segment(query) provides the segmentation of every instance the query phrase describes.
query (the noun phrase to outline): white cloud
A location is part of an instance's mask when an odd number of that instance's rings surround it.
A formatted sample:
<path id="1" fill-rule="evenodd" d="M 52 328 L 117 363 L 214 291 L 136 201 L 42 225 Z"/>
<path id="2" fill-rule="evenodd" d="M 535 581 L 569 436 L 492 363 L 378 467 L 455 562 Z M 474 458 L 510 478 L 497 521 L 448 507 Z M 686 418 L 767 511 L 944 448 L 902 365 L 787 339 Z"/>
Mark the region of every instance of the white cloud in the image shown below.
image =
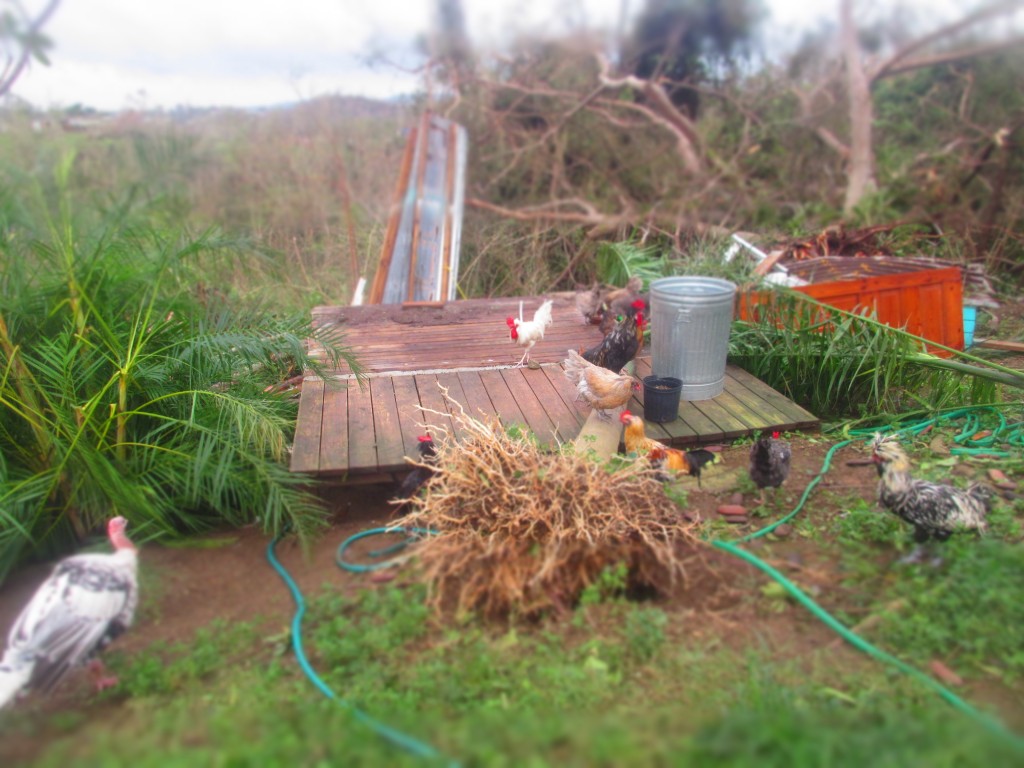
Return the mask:
<path id="1" fill-rule="evenodd" d="M 112 111 L 138 102 L 138 93 L 145 92 L 145 104 L 152 107 L 224 105 L 255 106 L 286 102 L 327 92 L 384 97 L 408 91 L 416 84 L 413 75 L 393 67 L 367 67 L 364 56 L 375 47 L 392 53 L 396 61 L 409 61 L 416 35 L 428 26 L 428 2 L 300 0 L 294 3 L 226 0 L 65 0 L 44 30 L 54 42 L 49 67 L 34 63 L 16 84 L 13 93 L 40 106 L 82 104 Z"/>
<path id="2" fill-rule="evenodd" d="M 110 111 L 138 104 L 140 91 L 148 107 L 201 106 L 263 106 L 328 93 L 388 97 L 416 89 L 417 42 L 428 30 L 436 0 L 212 0 L 64 0 L 43 31 L 54 41 L 49 68 L 35 63 L 16 84 L 12 92 L 38 106 L 68 106 L 78 103 Z M 635 15 L 647 0 L 463 0 L 469 34 L 476 46 L 495 46 L 517 34 L 544 34 L 584 26 L 609 29 L 617 26 L 624 9 Z M 803 0 L 768 0 L 774 17 L 791 33 L 795 27 L 805 28 L 837 13 L 838 0 L 810 6 Z M 378 53 L 404 67 L 365 64 L 370 53 Z M 959 0 L 905 0 L 934 8 L 956 4 Z M 30 12 L 44 6 L 48 0 L 25 0 Z M 861 0 L 866 9 L 882 0 Z"/>

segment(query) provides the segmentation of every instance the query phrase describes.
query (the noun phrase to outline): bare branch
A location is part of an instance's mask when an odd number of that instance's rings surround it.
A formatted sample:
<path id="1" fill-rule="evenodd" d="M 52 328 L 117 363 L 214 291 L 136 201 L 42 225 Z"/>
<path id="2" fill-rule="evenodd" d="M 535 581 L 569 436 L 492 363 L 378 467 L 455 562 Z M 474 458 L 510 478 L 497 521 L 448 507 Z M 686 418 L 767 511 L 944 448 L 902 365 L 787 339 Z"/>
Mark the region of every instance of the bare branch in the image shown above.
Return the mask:
<path id="1" fill-rule="evenodd" d="M 692 122 L 675 107 L 661 83 L 632 76 L 617 78 L 610 77 L 610 65 L 603 56 L 597 55 L 600 68 L 599 80 L 605 88 L 631 88 L 643 94 L 650 101 L 650 106 L 624 102 L 620 104 L 636 109 L 671 132 L 676 138 L 676 144 L 681 158 L 687 171 L 694 175 L 702 175 L 704 170 L 699 151 L 699 138 Z"/>
<path id="2" fill-rule="evenodd" d="M 813 131 L 824 144 L 835 151 L 843 160 L 848 160 L 850 153 L 850 147 L 842 141 L 830 130 L 824 126 L 817 124 L 814 117 L 812 101 L 819 88 L 809 93 L 795 87 L 792 90 L 800 105 L 801 117 L 804 123 L 810 126 Z"/>
<path id="3" fill-rule="evenodd" d="M 929 56 L 924 56 L 898 64 L 890 66 L 872 78 L 872 82 L 884 77 L 931 66 L 965 60 L 997 52 L 1004 49 L 1016 47 L 1024 44 L 1024 37 L 1016 37 L 1008 40 L 957 50 L 945 52 Z"/>
<path id="4" fill-rule="evenodd" d="M 955 60 L 966 56 L 958 56 L 953 52 L 932 57 L 924 57 L 915 61 L 924 62 L 913 66 L 900 64 L 912 54 L 926 47 L 937 40 L 949 37 L 980 22 L 1016 11 L 1024 7 L 1024 0 L 999 0 L 990 5 L 982 7 L 956 21 L 945 25 L 925 35 L 910 42 L 887 59 L 875 66 L 869 74 L 869 81 L 873 82 L 885 76 L 935 63 L 943 63 L 943 57 L 953 55 Z M 1020 40 L 999 44 L 1003 48 Z"/>

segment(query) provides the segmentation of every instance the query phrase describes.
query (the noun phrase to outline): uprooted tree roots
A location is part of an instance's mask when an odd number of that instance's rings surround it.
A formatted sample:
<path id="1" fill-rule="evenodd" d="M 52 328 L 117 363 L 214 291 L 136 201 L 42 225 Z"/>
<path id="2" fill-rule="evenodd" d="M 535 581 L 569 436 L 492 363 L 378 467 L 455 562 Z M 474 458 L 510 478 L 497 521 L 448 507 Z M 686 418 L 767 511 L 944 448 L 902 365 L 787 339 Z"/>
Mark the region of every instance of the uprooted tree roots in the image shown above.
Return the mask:
<path id="1" fill-rule="evenodd" d="M 398 525 L 438 530 L 416 546 L 434 608 L 476 612 L 489 617 L 536 617 L 552 609 L 569 608 L 606 567 L 627 564 L 627 587 L 663 594 L 686 579 L 686 565 L 703 553 L 705 546 L 646 466 L 638 462 L 611 471 L 592 459 L 574 452 L 547 453 L 530 440 L 508 435 L 496 420 L 482 422 L 458 412 L 453 417 L 459 438 L 439 441 L 439 470 Z"/>

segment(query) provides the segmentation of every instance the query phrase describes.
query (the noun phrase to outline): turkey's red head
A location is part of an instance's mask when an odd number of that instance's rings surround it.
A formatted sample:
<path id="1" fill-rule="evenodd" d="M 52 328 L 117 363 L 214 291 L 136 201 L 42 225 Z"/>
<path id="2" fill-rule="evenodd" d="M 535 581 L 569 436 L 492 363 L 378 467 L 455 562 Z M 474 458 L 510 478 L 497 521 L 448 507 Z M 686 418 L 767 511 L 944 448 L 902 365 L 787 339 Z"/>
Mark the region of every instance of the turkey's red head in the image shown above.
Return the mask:
<path id="1" fill-rule="evenodd" d="M 134 545 L 128 539 L 125 532 L 129 522 L 123 516 L 118 516 L 111 519 L 108 523 L 107 529 L 109 538 L 115 549 L 123 549 L 127 548 L 134 549 Z"/>

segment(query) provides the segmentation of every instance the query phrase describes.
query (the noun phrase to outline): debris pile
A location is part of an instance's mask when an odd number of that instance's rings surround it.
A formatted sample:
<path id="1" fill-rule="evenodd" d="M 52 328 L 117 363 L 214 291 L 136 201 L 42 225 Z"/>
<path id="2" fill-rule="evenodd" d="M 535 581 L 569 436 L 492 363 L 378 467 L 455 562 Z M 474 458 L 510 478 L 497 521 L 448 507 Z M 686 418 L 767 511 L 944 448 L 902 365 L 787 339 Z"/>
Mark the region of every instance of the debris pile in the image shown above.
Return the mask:
<path id="1" fill-rule="evenodd" d="M 491 618 L 510 617 L 534 618 L 553 610 L 561 612 L 572 607 L 582 593 L 606 568 L 625 563 L 627 571 L 626 589 L 663 594 L 686 581 L 689 567 L 709 549 L 696 533 L 696 524 L 685 519 L 644 462 L 625 463 L 613 471 L 569 448 L 557 453 L 546 453 L 527 437 L 507 433 L 497 420 L 478 421 L 461 412 L 453 414 L 460 440 L 440 439 L 438 473 L 426 484 L 424 495 L 413 500 L 413 511 L 399 521 L 399 525 L 438 531 L 417 544 L 417 553 L 435 610 L 478 613 Z"/>

